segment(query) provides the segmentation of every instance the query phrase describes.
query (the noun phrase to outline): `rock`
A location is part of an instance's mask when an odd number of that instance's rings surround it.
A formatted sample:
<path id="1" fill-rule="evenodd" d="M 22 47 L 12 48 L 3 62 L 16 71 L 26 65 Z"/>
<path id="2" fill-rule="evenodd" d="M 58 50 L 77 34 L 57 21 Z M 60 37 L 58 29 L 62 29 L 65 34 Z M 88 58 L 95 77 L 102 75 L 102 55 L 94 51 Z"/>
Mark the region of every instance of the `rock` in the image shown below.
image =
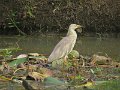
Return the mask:
<path id="1" fill-rule="evenodd" d="M 43 87 L 43 86 L 40 82 L 29 80 L 23 80 L 22 84 L 25 89 L 28 90 L 44 90 Z"/>
<path id="2" fill-rule="evenodd" d="M 91 59 L 91 65 L 93 66 L 97 64 L 98 65 L 107 65 L 111 64 L 111 58 L 103 56 L 101 56 L 94 54 Z"/>
<path id="3" fill-rule="evenodd" d="M 39 54 L 37 53 L 30 53 L 27 55 L 32 56 L 39 56 Z"/>
<path id="4" fill-rule="evenodd" d="M 17 56 L 17 59 L 29 57 L 28 56 L 27 54 L 19 54 L 21 55 Z"/>

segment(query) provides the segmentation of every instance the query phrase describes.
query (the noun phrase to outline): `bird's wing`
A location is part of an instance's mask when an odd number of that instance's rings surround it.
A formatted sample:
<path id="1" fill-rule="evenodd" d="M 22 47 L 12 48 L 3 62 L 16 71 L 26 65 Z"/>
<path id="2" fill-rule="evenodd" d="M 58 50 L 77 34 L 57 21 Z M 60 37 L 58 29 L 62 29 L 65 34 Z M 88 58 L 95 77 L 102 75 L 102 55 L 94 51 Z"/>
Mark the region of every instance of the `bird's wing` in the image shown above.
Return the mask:
<path id="1" fill-rule="evenodd" d="M 53 51 L 49 57 L 48 60 L 48 62 L 52 62 L 54 60 L 60 59 L 61 58 L 68 54 L 73 48 L 75 44 L 76 40 L 76 38 L 74 37 L 64 37 L 55 47 Z"/>

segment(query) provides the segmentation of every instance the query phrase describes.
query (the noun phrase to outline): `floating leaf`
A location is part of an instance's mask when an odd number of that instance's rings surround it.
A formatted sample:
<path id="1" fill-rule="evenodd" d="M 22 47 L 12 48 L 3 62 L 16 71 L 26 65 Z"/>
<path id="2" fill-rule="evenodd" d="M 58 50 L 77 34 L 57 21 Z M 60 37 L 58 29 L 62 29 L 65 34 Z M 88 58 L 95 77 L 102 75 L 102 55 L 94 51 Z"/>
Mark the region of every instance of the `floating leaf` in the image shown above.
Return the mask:
<path id="1" fill-rule="evenodd" d="M 94 85 L 93 82 L 88 82 L 85 84 L 84 84 L 80 86 L 90 87 Z"/>
<path id="2" fill-rule="evenodd" d="M 19 58 L 7 64 L 11 67 L 13 67 L 18 65 L 19 64 L 26 62 L 28 60 L 27 57 L 23 57 L 25 58 Z"/>
<path id="3" fill-rule="evenodd" d="M 9 64 L 8 62 L 8 66 L 13 67 L 18 65 L 19 64 L 26 62 L 28 60 L 27 57 L 23 57 L 25 58 L 18 58 L 13 61 L 12 60 Z M 1 65 L 0 65 L 1 68 L 3 66 Z"/>
<path id="4" fill-rule="evenodd" d="M 59 79 L 51 77 L 48 77 L 44 79 L 44 84 L 49 85 L 63 85 L 67 83 L 63 83 L 65 82 L 59 80 Z"/>
<path id="5" fill-rule="evenodd" d="M 12 79 L 10 78 L 8 78 L 4 76 L 0 76 L 0 80 L 4 81 L 8 81 Z"/>
<path id="6" fill-rule="evenodd" d="M 28 73 L 29 77 L 35 78 L 33 79 L 37 80 L 43 80 L 46 76 L 46 75 L 38 73 L 39 72 L 30 72 Z"/>

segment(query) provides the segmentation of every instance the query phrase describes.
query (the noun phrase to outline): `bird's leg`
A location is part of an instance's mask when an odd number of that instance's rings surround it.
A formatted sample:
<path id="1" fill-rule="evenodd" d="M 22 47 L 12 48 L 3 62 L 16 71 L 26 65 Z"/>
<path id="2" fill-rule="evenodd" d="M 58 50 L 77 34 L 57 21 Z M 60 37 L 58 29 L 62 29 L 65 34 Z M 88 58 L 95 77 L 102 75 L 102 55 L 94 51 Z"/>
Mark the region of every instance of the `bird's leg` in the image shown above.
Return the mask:
<path id="1" fill-rule="evenodd" d="M 65 68 L 67 63 L 67 57 L 66 55 L 63 59 L 63 65 L 62 72 L 65 72 Z"/>
<path id="2" fill-rule="evenodd" d="M 66 66 L 68 56 L 65 56 L 64 59 L 64 63 Z"/>

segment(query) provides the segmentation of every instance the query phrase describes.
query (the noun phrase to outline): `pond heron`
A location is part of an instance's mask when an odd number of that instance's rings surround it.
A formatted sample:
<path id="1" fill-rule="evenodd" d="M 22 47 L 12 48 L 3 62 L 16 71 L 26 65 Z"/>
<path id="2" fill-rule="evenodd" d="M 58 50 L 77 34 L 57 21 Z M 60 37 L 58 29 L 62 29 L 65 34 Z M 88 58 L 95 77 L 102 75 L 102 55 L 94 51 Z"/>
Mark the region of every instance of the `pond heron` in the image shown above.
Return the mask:
<path id="1" fill-rule="evenodd" d="M 81 27 L 83 26 L 75 24 L 71 24 L 69 27 L 68 32 L 66 36 L 67 37 L 65 37 L 57 44 L 52 52 L 48 58 L 48 61 L 49 63 L 54 61 L 57 60 L 62 59 L 60 58 L 66 59 L 68 54 L 72 51 L 75 45 L 77 37 L 77 34 L 75 30 L 79 30 L 79 32 L 82 32 L 82 28 Z"/>

